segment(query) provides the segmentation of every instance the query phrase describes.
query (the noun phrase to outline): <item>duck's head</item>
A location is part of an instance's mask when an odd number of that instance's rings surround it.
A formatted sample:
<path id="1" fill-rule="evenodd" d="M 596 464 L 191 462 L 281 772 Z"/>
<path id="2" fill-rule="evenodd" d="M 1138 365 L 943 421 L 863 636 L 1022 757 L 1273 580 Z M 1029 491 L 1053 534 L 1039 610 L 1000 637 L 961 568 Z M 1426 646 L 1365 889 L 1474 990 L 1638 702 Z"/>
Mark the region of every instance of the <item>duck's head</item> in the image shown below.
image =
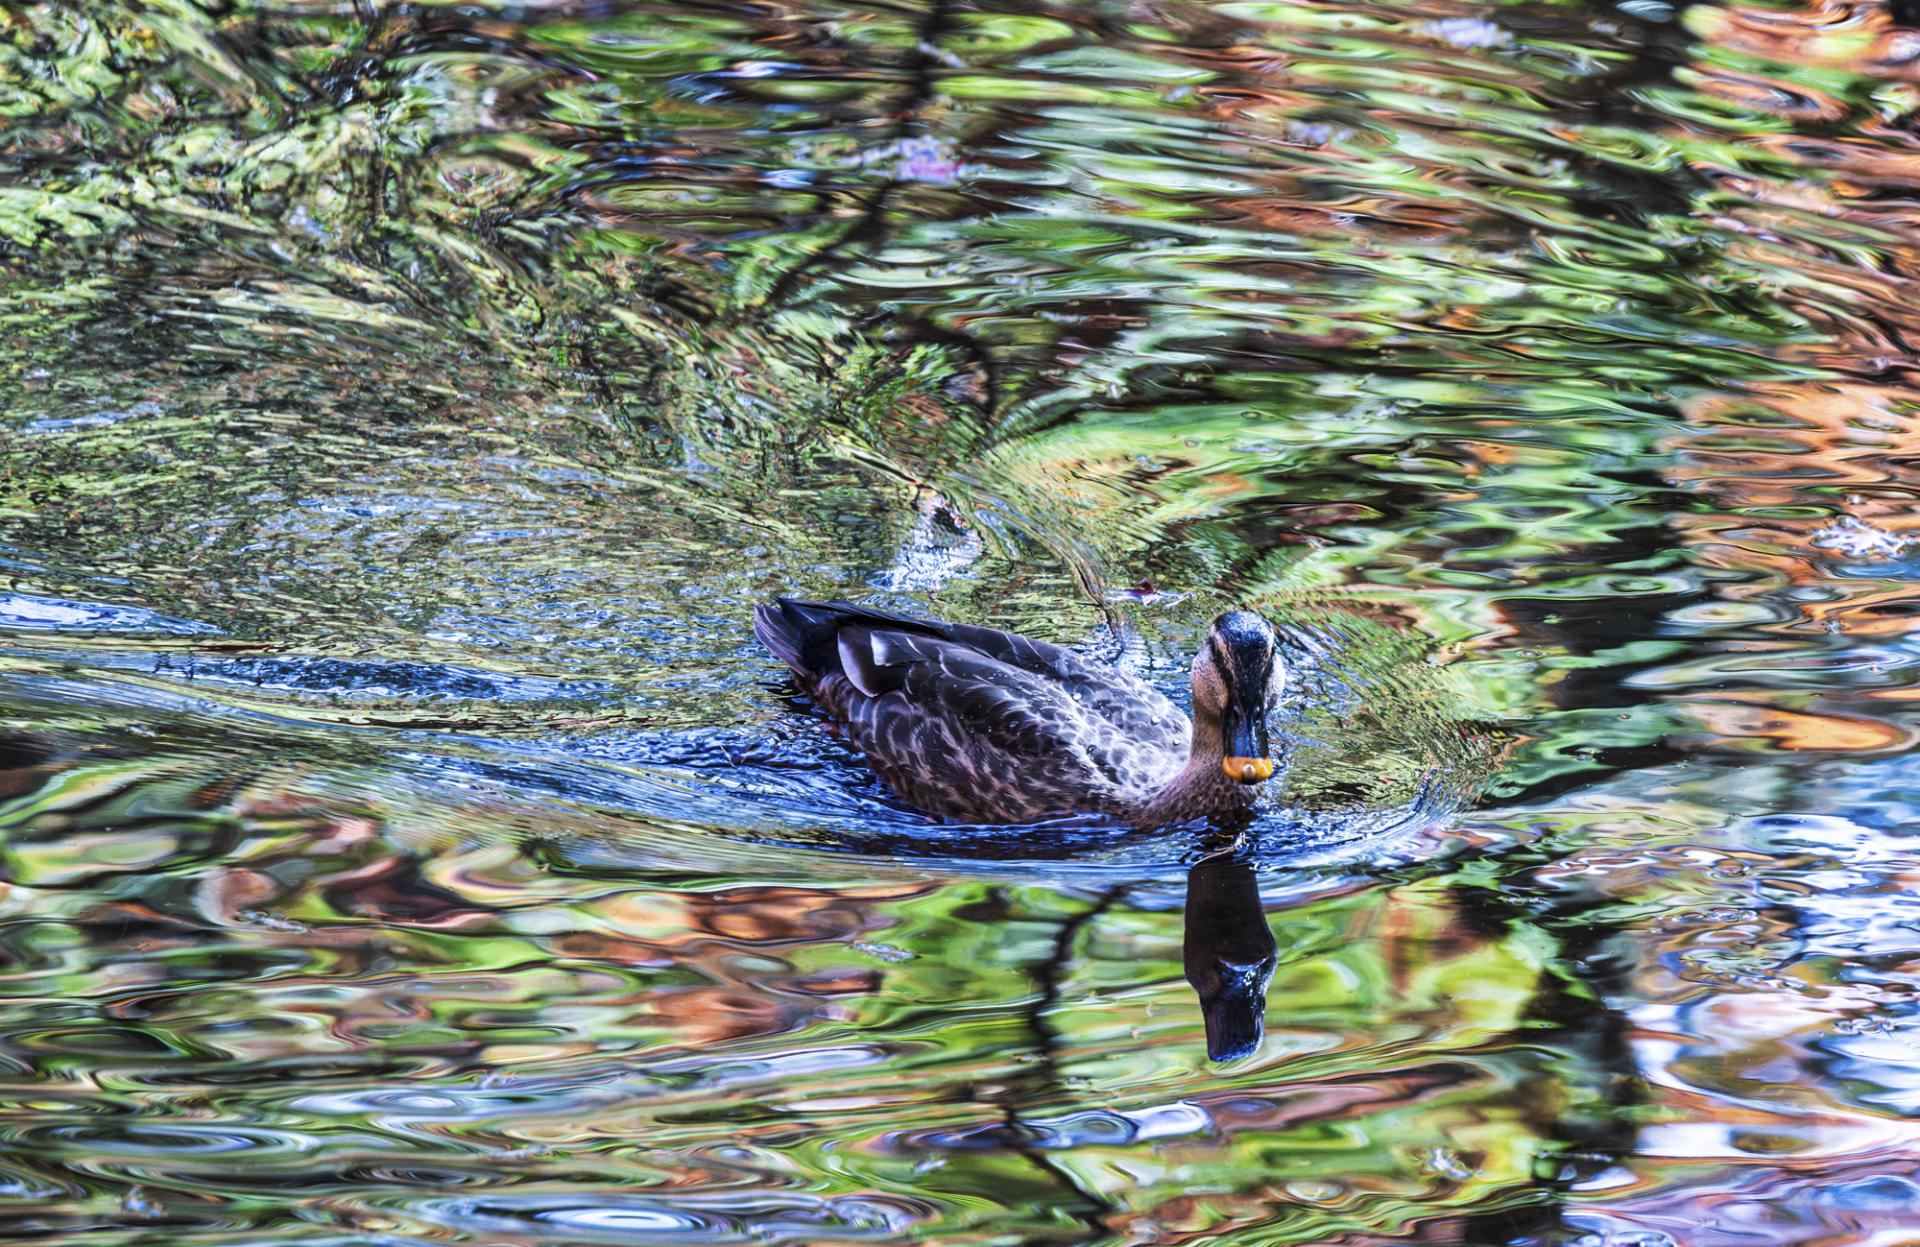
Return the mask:
<path id="1" fill-rule="evenodd" d="M 1285 673 L 1277 654 L 1277 639 L 1273 627 L 1259 615 L 1245 611 L 1232 611 L 1215 618 L 1193 664 L 1192 685 L 1196 718 L 1206 716 L 1217 720 L 1222 727 L 1223 745 L 1221 765 L 1226 776 L 1240 783 L 1258 784 L 1273 775 L 1266 716 L 1268 705 L 1284 689 Z"/>

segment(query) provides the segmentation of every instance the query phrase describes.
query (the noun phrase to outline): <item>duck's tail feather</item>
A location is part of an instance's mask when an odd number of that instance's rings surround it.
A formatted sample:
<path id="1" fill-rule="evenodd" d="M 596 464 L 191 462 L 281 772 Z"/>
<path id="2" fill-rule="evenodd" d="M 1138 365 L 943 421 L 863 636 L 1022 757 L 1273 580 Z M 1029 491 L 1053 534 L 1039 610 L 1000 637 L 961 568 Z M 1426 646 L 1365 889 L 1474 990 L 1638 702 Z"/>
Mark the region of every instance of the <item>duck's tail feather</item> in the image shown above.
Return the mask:
<path id="1" fill-rule="evenodd" d="M 779 605 L 755 605 L 754 610 L 753 631 L 760 643 L 797 674 L 810 677 L 816 674 L 809 671 L 802 659 L 804 642 L 799 629 L 787 619 Z"/>
<path id="2" fill-rule="evenodd" d="M 838 640 L 839 630 L 848 623 L 886 617 L 845 602 L 819 603 L 779 597 L 774 604 L 754 607 L 754 633 L 761 643 L 798 675 L 812 682 L 842 669 Z"/>

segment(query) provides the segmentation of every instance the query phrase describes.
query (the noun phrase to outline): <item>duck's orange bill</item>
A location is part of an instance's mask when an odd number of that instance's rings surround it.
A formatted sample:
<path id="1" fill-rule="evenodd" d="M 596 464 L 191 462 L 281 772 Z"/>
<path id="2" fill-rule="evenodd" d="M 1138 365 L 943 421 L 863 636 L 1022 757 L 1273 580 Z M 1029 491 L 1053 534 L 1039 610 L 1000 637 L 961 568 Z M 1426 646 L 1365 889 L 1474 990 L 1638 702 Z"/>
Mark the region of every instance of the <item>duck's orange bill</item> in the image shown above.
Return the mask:
<path id="1" fill-rule="evenodd" d="M 1224 758 L 1222 764 L 1224 773 L 1231 779 L 1244 783 L 1253 783 L 1265 781 L 1273 775 L 1274 765 L 1271 759 L 1229 756 Z"/>

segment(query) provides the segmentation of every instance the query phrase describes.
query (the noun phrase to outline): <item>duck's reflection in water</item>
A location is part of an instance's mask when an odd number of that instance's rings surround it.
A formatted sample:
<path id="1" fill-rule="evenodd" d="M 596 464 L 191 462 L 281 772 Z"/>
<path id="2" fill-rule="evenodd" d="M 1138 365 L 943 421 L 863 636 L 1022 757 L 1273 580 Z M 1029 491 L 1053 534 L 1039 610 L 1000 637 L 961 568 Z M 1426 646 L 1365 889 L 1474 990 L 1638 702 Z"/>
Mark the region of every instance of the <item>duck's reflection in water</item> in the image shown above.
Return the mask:
<path id="1" fill-rule="evenodd" d="M 1185 976 L 1198 995 L 1204 1021 L 1209 1059 L 1220 1061 L 1240 1060 L 1256 1052 L 1263 1038 L 1266 993 L 1276 965 L 1277 943 L 1264 913 L 1252 863 L 1232 850 L 1201 858 L 1188 872 L 1183 955 Z"/>

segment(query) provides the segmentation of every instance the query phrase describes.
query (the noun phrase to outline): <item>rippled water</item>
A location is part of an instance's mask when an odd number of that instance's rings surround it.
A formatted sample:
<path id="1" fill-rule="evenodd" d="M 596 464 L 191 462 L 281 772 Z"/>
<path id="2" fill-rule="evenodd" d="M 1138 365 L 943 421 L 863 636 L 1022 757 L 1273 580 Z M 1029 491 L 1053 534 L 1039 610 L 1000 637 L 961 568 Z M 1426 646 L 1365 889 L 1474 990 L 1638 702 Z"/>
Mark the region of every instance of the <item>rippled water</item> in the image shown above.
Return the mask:
<path id="1" fill-rule="evenodd" d="M 11 7 L 0 29 L 0 838 L 0 1209 L 23 1240 L 101 1243 L 626 1243 L 1897 1244 L 1920 1228 L 1916 669 L 1920 47 L 1912 5 L 1587 3 L 339 4 L 107 0 Z M 750 606 L 780 592 L 852 598 L 1034 632 L 1179 690 L 1199 628 L 1228 603 L 1260 606 L 1291 629 L 1285 788 L 1235 854 L 1197 833 L 941 827 L 897 803 L 799 700 L 748 631 Z M 1209 1062 L 1199 999 L 1207 964 L 1272 959 L 1264 1045 L 1246 1061 Z"/>

